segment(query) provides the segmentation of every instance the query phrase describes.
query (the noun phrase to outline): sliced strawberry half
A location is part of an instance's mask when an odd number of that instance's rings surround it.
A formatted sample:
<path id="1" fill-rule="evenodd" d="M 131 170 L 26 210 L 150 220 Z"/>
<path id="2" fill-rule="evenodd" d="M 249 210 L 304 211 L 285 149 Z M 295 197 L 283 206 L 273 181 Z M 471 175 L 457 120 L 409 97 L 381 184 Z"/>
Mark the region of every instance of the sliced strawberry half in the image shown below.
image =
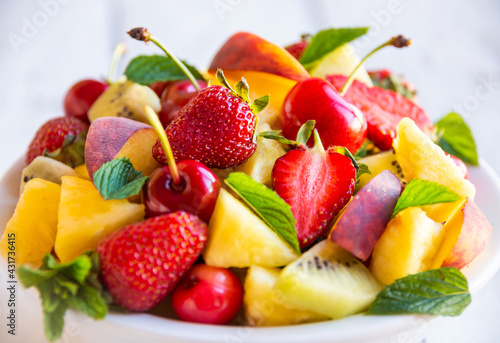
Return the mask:
<path id="1" fill-rule="evenodd" d="M 285 200 L 291 207 L 296 223 L 297 234 L 301 248 L 307 247 L 315 241 L 318 236 L 325 231 L 329 223 L 340 210 L 348 203 L 354 190 L 356 179 L 356 170 L 350 158 L 336 152 L 336 147 L 331 147 L 325 152 L 320 142 L 319 137 L 315 129 L 315 147 L 311 149 L 303 147 L 289 151 L 275 162 L 272 172 L 273 187 L 277 194 Z"/>
<path id="2" fill-rule="evenodd" d="M 376 146 L 382 150 L 388 150 L 392 149 L 392 142 L 396 135 L 398 122 L 404 117 L 409 117 L 424 131 L 430 131 L 433 126 L 432 122 L 424 110 L 413 102 L 400 94 L 393 91 L 377 87 L 369 87 L 362 83 L 355 80 L 343 97 L 349 102 L 361 110 L 365 115 L 368 126 L 367 137 L 374 142 Z M 326 78 L 339 90 L 341 90 L 347 79 L 344 75 L 331 75 Z"/>

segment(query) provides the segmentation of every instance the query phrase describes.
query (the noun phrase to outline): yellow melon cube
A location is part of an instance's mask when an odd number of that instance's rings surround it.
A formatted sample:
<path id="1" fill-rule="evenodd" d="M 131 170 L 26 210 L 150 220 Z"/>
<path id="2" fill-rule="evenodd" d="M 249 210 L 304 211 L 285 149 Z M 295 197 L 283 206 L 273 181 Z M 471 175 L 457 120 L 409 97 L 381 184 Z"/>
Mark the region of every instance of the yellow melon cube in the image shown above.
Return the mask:
<path id="1" fill-rule="evenodd" d="M 9 221 L 6 226 L 5 232 L 0 240 L 0 252 L 7 260 L 7 256 L 15 257 L 16 264 L 21 265 L 27 263 L 31 263 L 37 266 L 41 265 L 44 255 L 51 252 L 53 248 L 56 235 L 61 186 L 60 185 L 38 178 L 29 181 L 19 199 L 13 216 Z M 8 243 L 11 238 L 12 245 Z"/>
<path id="2" fill-rule="evenodd" d="M 430 219 L 422 209 L 415 207 L 411 207 L 402 211 L 393 219 L 389 223 L 386 229 L 375 246 L 372 256 L 370 268 L 373 275 L 381 282 L 387 285 L 392 283 L 397 279 L 413 274 L 429 270 L 432 264 L 432 261 L 442 243 L 445 231 L 443 225 Z"/>
<path id="3" fill-rule="evenodd" d="M 55 241 L 55 252 L 63 264 L 87 251 L 95 249 L 99 240 L 108 234 L 129 224 L 142 220 L 144 216 L 144 205 L 131 203 L 127 200 L 104 200 L 92 182 L 76 177 L 67 176 L 62 178 L 60 205 L 58 215 L 57 233 Z"/>

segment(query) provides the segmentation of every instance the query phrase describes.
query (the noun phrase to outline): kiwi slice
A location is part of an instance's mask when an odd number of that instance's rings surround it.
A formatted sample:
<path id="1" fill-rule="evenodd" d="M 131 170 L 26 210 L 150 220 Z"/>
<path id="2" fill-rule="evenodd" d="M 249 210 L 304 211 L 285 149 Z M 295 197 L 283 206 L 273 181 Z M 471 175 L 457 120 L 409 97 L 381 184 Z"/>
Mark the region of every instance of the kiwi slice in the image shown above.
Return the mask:
<path id="1" fill-rule="evenodd" d="M 372 275 L 368 269 L 350 253 L 335 243 L 328 240 L 324 240 L 316 245 L 295 261 L 282 270 L 275 285 L 275 289 L 282 293 L 284 300 L 296 306 L 336 319 L 358 313 L 366 309 L 383 287 Z"/>
<path id="2" fill-rule="evenodd" d="M 42 156 L 38 156 L 25 168 L 23 169 L 22 174 L 20 186 L 20 194 L 22 194 L 26 185 L 31 179 L 38 178 L 55 183 L 61 185 L 61 176 L 80 176 L 72 168 L 65 164 L 51 158 Z"/>

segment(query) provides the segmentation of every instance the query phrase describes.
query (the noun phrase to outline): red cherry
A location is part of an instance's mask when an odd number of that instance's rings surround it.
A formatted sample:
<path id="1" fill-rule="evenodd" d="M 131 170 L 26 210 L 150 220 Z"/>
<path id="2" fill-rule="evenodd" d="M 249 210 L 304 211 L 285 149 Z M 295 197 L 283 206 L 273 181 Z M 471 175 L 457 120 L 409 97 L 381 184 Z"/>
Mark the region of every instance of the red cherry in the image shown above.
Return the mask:
<path id="1" fill-rule="evenodd" d="M 190 80 L 183 80 L 175 83 L 168 87 L 163 93 L 161 97 L 161 104 L 162 108 L 159 114 L 160 120 L 163 126 L 166 127 L 175 117 L 182 108 L 186 105 L 196 92 L 196 89 Z M 207 83 L 198 79 L 197 81 L 201 89 L 202 89 L 207 87 Z"/>
<path id="2" fill-rule="evenodd" d="M 237 276 L 227 269 L 214 267 L 203 264 L 198 264 L 193 267 L 184 277 L 172 293 L 172 302 L 175 313 L 183 320 L 192 322 L 212 324 L 226 324 L 233 320 L 240 308 L 243 300 L 243 288 Z"/>
<path id="3" fill-rule="evenodd" d="M 317 78 L 310 78 L 296 84 L 291 90 L 285 99 L 283 107 L 282 126 L 282 131 L 284 136 L 290 139 L 295 139 L 298 131 L 302 125 L 308 120 L 315 120 L 317 129 L 326 150 L 329 146 L 344 146 L 354 153 L 361 147 L 366 137 L 367 131 L 367 122 L 362 112 L 346 101 L 330 83 L 324 80 Z M 312 138 L 308 143 L 312 144 Z"/>
<path id="4" fill-rule="evenodd" d="M 172 84 L 172 81 L 166 81 L 162 82 L 158 81 L 160 82 L 155 82 L 149 85 L 149 86 L 157 95 L 160 99 L 165 90 Z"/>
<path id="5" fill-rule="evenodd" d="M 445 153 L 445 154 L 452 158 L 453 162 L 457 165 L 460 171 L 462 176 L 466 179 L 468 179 L 469 176 L 468 169 L 465 163 L 459 158 L 446 152 Z"/>
<path id="6" fill-rule="evenodd" d="M 107 84 L 96 80 L 87 79 L 78 82 L 69 89 L 64 100 L 64 106 L 65 116 L 70 117 L 74 117 L 88 124 L 90 124 L 87 114 L 90 108 L 95 101 L 105 90 L 108 86 Z"/>
<path id="7" fill-rule="evenodd" d="M 221 182 L 213 172 L 201 163 L 193 160 L 184 160 L 176 163 L 180 178 L 180 184 L 175 186 L 169 167 L 166 166 L 159 168 L 153 172 L 143 188 L 143 202 L 146 208 L 146 216 L 151 217 L 177 211 L 185 211 L 197 215 L 204 221 L 208 223 L 212 215 L 221 185 Z"/>
<path id="8" fill-rule="evenodd" d="M 294 57 L 298 60 L 299 60 L 308 44 L 309 44 L 309 40 L 303 39 L 302 40 L 298 42 L 285 47 L 286 50 Z"/>

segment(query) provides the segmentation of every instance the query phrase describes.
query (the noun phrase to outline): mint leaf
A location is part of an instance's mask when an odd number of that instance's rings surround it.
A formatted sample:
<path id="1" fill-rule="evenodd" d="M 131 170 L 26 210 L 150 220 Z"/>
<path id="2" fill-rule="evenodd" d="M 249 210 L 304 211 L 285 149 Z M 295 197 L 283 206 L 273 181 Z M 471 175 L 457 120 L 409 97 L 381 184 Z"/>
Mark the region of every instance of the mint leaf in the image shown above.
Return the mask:
<path id="1" fill-rule="evenodd" d="M 94 185 L 98 190 L 105 200 L 112 199 L 124 199 L 139 194 L 144 184 L 148 177 L 143 175 L 141 171 L 136 171 L 127 156 L 122 158 L 110 161 L 105 163 L 94 173 L 93 178 Z"/>
<path id="2" fill-rule="evenodd" d="M 444 151 L 461 159 L 466 163 L 478 166 L 478 157 L 476 145 L 470 129 L 460 115 L 452 112 L 441 119 L 436 123 L 436 126 L 441 135 L 441 136 L 437 143 Z"/>
<path id="3" fill-rule="evenodd" d="M 440 203 L 454 202 L 460 199 L 459 195 L 452 191 L 447 187 L 434 182 L 420 179 L 412 179 L 406 186 L 396 204 L 392 217 L 393 218 L 400 212 L 405 209 L 411 207 L 416 207 Z"/>
<path id="4" fill-rule="evenodd" d="M 312 64 L 339 47 L 356 39 L 366 34 L 370 28 L 367 27 L 362 27 L 358 28 L 339 28 L 337 29 L 333 28 L 320 31 L 315 35 L 314 35 L 298 61 L 307 68 L 310 68 Z"/>
<path id="5" fill-rule="evenodd" d="M 179 67 L 175 64 L 173 60 L 166 56 L 158 55 L 147 56 L 143 55 L 135 58 L 130 62 L 125 71 L 125 74 L 129 80 L 144 85 L 149 85 L 156 82 L 183 80 L 187 78 Z M 203 76 L 192 66 L 183 61 L 182 61 L 187 68 L 197 80 L 204 80 Z"/>
<path id="6" fill-rule="evenodd" d="M 400 314 L 425 314 L 449 316 L 455 316 L 460 315 L 465 308 L 471 303 L 471 296 L 468 290 L 468 284 L 466 278 L 457 268 L 451 267 L 446 267 L 408 276 L 397 280 L 380 292 L 373 303 L 371 304 L 367 314 L 381 314 L 385 315 Z"/>
<path id="7" fill-rule="evenodd" d="M 225 179 L 225 183 L 245 201 L 259 216 L 264 222 L 288 243 L 291 245 L 294 250 L 300 253 L 300 249 L 295 226 L 295 220 L 288 204 L 272 190 L 257 182 L 247 175 L 241 172 L 232 173 Z"/>
<path id="8" fill-rule="evenodd" d="M 97 280 L 99 267 L 93 264 L 99 261 L 90 252 L 81 255 L 72 261 L 64 264 L 58 263 L 51 254 L 46 254 L 42 262 L 42 268 L 34 270 L 25 265 L 21 266 L 18 270 L 18 278 L 25 287 L 35 286 L 39 290 L 44 316 L 44 325 L 47 338 L 52 341 L 59 339 L 62 333 L 64 324 L 64 314 L 67 308 L 72 307 L 96 319 L 101 319 L 106 315 L 108 308 L 106 303 L 100 292 L 102 287 Z"/>

